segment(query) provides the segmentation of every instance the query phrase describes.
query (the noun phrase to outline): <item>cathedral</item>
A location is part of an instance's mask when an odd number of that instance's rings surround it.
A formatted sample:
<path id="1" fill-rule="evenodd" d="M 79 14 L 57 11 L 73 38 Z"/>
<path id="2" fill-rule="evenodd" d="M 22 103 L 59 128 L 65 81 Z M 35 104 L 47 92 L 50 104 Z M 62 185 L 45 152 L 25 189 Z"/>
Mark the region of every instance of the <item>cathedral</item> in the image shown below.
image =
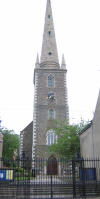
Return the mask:
<path id="1" fill-rule="evenodd" d="M 25 128 L 21 131 L 20 136 L 20 157 L 25 156 L 33 159 L 39 157 L 45 157 L 49 158 L 49 155 L 46 147 L 54 143 L 57 139 L 57 137 L 53 130 L 54 126 L 52 125 L 54 125 L 53 121 L 56 120 L 65 121 L 69 122 L 69 115 L 67 97 L 67 84 L 66 77 L 67 71 L 64 56 L 63 54 L 62 58 L 62 62 L 60 66 L 59 62 L 55 34 L 53 19 L 51 4 L 50 0 L 47 0 L 47 5 L 46 7 L 45 20 L 43 38 L 42 44 L 41 57 L 37 55 L 36 62 L 34 70 L 34 100 L 33 117 L 33 121 Z"/>

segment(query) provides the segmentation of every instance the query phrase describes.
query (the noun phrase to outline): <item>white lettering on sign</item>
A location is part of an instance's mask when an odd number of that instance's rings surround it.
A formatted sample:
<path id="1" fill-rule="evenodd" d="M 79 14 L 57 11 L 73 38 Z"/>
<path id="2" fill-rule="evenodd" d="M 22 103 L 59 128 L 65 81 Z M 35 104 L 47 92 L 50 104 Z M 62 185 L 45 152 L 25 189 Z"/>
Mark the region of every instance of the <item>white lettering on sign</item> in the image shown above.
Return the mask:
<path id="1" fill-rule="evenodd" d="M 0 173 L 0 178 L 2 179 L 4 177 L 3 173 Z"/>

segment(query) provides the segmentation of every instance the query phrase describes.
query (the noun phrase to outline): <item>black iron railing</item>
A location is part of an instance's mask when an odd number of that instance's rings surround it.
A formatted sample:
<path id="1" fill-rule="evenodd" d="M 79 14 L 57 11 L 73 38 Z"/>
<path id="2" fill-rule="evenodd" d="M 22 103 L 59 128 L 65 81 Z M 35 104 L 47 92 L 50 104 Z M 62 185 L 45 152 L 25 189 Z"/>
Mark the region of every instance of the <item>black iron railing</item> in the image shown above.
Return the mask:
<path id="1" fill-rule="evenodd" d="M 39 198 L 47 199 L 52 198 L 50 199 L 80 198 L 84 198 L 100 196 L 100 160 L 98 159 L 92 160 L 80 158 L 74 158 L 73 160 L 63 159 L 58 159 L 52 156 L 48 159 L 39 158 L 34 160 L 24 159 L 8 160 L 0 159 L 0 166 L 1 164 L 0 173 L 0 199 L 13 199 L 22 199 L 20 198 L 27 199 L 41 199 Z M 33 168 L 29 165 L 34 165 L 34 167 Z"/>

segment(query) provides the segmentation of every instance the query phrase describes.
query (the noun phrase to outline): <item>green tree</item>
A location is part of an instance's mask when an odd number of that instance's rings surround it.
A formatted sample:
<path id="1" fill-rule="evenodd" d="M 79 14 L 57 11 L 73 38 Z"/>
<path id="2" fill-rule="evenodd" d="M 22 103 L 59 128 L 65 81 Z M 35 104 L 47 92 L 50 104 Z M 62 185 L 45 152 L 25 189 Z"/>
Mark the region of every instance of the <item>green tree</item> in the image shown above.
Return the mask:
<path id="1" fill-rule="evenodd" d="M 13 153 L 14 155 L 15 150 L 18 150 L 19 144 L 19 139 L 18 135 L 14 133 L 14 131 L 6 129 L 1 129 L 1 133 L 3 134 L 3 155 L 2 155 L 4 159 L 12 159 L 13 157 Z"/>
<path id="2" fill-rule="evenodd" d="M 80 146 L 79 135 L 79 131 L 85 126 L 85 122 L 83 121 L 82 120 L 80 124 L 68 125 L 68 124 L 56 121 L 56 125 L 54 125 L 58 127 L 54 128 L 54 132 L 56 133 L 57 137 L 57 142 L 53 144 L 50 146 L 49 147 L 50 153 L 55 153 L 60 156 L 63 157 L 71 158 L 75 156 L 75 154 L 80 152 Z"/>

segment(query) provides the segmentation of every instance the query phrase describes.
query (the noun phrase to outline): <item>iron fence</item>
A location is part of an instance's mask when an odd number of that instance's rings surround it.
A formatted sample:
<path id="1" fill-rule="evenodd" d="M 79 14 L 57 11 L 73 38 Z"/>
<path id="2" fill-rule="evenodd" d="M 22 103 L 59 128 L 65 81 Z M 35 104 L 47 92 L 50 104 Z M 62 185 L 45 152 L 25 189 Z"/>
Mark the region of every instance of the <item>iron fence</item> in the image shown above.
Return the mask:
<path id="1" fill-rule="evenodd" d="M 7 160 L 1 159 L 0 162 L 1 167 L 0 170 L 0 198 L 5 199 L 30 199 L 37 199 L 41 198 L 45 199 L 54 198 L 52 199 L 81 198 L 96 197 L 100 196 L 100 161 L 99 159 L 91 160 L 87 159 L 85 160 L 81 158 L 75 158 L 71 160 L 63 159 L 59 158 L 61 159 L 54 158 L 53 156 L 48 159 L 39 158 L 34 160 L 25 159 Z M 32 167 L 31 169 L 30 165 L 34 165 L 33 169 Z"/>
<path id="2" fill-rule="evenodd" d="M 73 159 L 72 163 L 73 167 L 73 197 L 75 198 L 82 197 L 86 198 L 91 197 L 99 197 L 100 195 L 100 159 L 86 159 L 80 158 L 78 159 Z"/>

